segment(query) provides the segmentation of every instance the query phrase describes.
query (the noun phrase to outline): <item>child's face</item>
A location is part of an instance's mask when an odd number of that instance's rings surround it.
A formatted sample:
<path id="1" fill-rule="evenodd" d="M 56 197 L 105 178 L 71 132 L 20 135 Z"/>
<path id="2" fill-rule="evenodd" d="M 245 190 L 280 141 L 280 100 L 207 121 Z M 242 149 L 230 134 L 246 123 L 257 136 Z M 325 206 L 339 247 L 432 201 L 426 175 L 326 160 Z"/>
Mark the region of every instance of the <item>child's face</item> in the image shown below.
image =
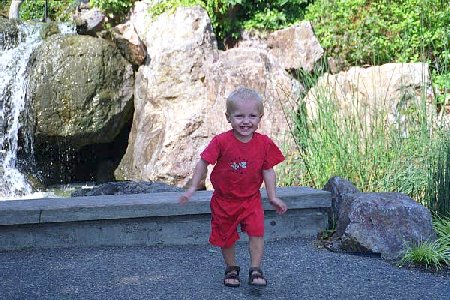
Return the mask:
<path id="1" fill-rule="evenodd" d="M 236 138 L 243 142 L 247 142 L 251 140 L 253 133 L 257 130 L 262 116 L 260 110 L 260 103 L 256 100 L 249 100 L 243 101 L 242 100 L 234 102 L 233 108 L 229 114 L 227 112 L 226 115 L 227 119 L 233 129 L 234 134 Z"/>

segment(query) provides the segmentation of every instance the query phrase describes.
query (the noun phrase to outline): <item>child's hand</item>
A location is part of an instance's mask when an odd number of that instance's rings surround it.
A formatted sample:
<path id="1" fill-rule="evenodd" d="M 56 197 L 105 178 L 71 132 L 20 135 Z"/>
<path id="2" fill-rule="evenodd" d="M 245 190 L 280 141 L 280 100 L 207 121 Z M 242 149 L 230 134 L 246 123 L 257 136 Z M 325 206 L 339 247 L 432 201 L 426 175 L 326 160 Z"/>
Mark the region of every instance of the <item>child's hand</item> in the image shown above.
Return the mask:
<path id="1" fill-rule="evenodd" d="M 179 198 L 178 201 L 180 204 L 184 204 L 188 202 L 193 194 L 194 192 L 190 191 L 192 190 L 188 190 L 182 194 Z"/>
<path id="2" fill-rule="evenodd" d="M 276 197 L 268 201 L 270 202 L 270 203 L 275 209 L 278 214 L 284 214 L 287 210 L 287 205 L 280 199 Z"/>

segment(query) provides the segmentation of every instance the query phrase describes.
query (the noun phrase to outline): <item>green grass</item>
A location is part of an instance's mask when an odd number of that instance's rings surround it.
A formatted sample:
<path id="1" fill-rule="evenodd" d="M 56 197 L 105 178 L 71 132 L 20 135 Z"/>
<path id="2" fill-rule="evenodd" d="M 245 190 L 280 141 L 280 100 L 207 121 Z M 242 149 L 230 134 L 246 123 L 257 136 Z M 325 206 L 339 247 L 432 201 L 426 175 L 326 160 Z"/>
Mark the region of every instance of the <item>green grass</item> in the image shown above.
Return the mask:
<path id="1" fill-rule="evenodd" d="M 351 180 L 361 191 L 393 191 L 404 192 L 419 201 L 423 201 L 428 182 L 428 163 L 431 154 L 428 148 L 436 143 L 435 139 L 430 130 L 431 126 L 426 117 L 422 103 L 412 103 L 401 113 L 407 118 L 407 122 L 387 122 L 388 113 L 380 108 L 376 111 L 366 112 L 357 101 L 346 101 L 349 105 L 345 110 L 337 106 L 338 101 L 333 96 L 333 91 L 317 88 L 309 91 L 314 100 L 316 109 L 312 113 L 302 100 L 285 110 L 290 113 L 291 130 L 296 146 L 296 153 L 290 157 L 285 165 L 280 171 L 280 185 L 301 184 L 321 189 L 332 176 L 338 176 Z M 366 118 L 369 112 L 371 117 L 369 122 Z M 296 109 L 297 104 L 300 108 Z"/>
<path id="2" fill-rule="evenodd" d="M 401 260 L 400 264 L 405 265 L 422 266 L 428 269 L 434 269 L 439 270 L 445 265 L 449 264 L 449 257 L 448 253 L 446 249 L 442 247 L 438 241 L 432 242 L 425 241 L 420 243 L 417 245 L 407 249 L 404 254 Z"/>
<path id="3" fill-rule="evenodd" d="M 438 236 L 437 241 L 425 241 L 406 249 L 400 262 L 400 265 L 424 266 L 426 269 L 439 270 L 443 267 L 450 264 L 450 218 L 436 216 L 433 221 L 433 224 Z"/>

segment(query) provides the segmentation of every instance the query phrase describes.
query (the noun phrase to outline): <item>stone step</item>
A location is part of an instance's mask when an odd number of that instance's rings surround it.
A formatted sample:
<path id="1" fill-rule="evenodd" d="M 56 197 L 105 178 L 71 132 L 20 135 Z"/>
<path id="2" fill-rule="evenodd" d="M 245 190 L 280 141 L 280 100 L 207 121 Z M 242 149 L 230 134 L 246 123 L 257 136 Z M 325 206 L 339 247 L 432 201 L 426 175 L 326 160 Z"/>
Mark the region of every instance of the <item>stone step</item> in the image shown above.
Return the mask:
<path id="1" fill-rule="evenodd" d="M 191 201 L 183 206 L 176 202 L 181 193 L 173 192 L 112 196 L 104 196 L 0 201 L 0 250 L 10 250 L 32 248 L 88 247 L 103 246 L 113 246 L 197 244 L 208 243 L 210 224 L 209 200 L 211 196 L 211 191 L 201 191 L 196 193 Z M 304 187 L 287 187 L 277 189 L 278 196 L 287 203 L 289 210 L 282 216 L 276 214 L 262 193 L 265 211 L 266 240 L 290 237 L 311 237 L 328 228 L 328 217 L 331 204 L 331 194 L 325 191 Z M 242 239 L 246 241 L 246 234 L 241 234 Z"/>

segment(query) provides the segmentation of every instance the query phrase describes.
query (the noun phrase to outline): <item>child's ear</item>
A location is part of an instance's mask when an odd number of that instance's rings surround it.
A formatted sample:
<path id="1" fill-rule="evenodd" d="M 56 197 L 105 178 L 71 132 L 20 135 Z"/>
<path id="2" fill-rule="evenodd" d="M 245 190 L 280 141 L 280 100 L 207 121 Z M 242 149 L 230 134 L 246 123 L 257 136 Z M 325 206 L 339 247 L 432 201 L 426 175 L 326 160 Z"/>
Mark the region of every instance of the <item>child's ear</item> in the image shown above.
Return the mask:
<path id="1" fill-rule="evenodd" d="M 225 113 L 226 118 L 229 124 L 230 123 L 231 123 L 230 115 L 226 112 Z"/>

